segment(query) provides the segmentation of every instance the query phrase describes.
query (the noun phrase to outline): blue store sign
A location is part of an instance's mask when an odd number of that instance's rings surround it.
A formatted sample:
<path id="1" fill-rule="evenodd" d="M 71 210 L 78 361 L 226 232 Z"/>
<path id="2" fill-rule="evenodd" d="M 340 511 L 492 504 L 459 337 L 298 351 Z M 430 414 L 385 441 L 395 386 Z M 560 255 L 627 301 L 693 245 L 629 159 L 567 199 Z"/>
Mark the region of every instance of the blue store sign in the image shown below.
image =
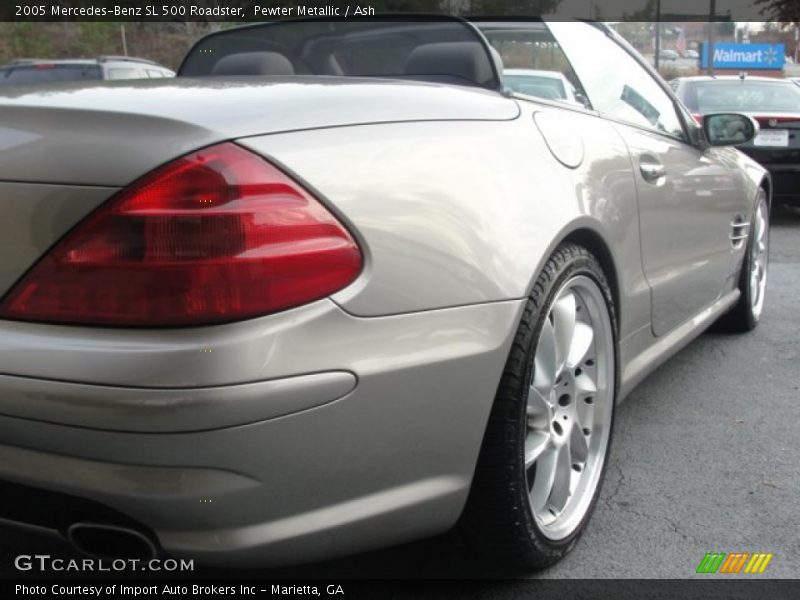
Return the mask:
<path id="1" fill-rule="evenodd" d="M 783 43 L 755 43 L 749 44 L 721 42 L 714 44 L 714 58 L 713 67 L 723 69 L 783 69 L 785 60 L 785 48 Z M 708 43 L 703 43 L 700 55 L 701 67 L 705 68 L 709 66 Z"/>

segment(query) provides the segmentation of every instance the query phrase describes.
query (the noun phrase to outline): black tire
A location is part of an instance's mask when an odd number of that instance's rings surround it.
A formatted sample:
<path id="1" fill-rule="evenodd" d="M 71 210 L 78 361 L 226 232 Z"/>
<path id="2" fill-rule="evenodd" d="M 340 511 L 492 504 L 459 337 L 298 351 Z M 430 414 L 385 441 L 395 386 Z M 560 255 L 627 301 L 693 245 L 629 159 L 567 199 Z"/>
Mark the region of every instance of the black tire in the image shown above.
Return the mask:
<path id="1" fill-rule="evenodd" d="M 756 229 L 755 225 L 759 205 L 763 202 L 767 212 L 765 221 L 768 228 L 769 222 L 769 208 L 766 191 L 761 188 L 757 197 L 754 210 L 744 258 L 741 266 L 738 285 L 740 296 L 738 301 L 731 309 L 718 319 L 714 326 L 714 330 L 738 333 L 743 333 L 755 329 L 760 319 L 761 311 L 755 312 L 753 304 L 753 291 L 749 281 L 752 266 L 755 259 L 754 246 Z M 768 247 L 769 239 L 767 236 L 767 262 L 768 260 Z"/>
<path id="2" fill-rule="evenodd" d="M 563 558 L 572 548 L 584 529 L 595 507 L 604 475 L 613 424 L 613 401 L 611 408 L 608 439 L 600 468 L 599 481 L 584 517 L 575 531 L 566 538 L 555 541 L 547 537 L 537 523 L 530 503 L 524 456 L 527 431 L 527 400 L 537 344 L 544 322 L 560 288 L 577 275 L 585 275 L 596 283 L 601 292 L 609 316 L 613 341 L 612 360 L 613 380 L 610 384 L 612 400 L 616 401 L 616 383 L 618 379 L 616 355 L 616 320 L 613 298 L 601 265 L 595 257 L 583 247 L 573 244 L 566 244 L 559 247 L 549 259 L 538 279 L 528 300 L 494 400 L 467 503 L 459 525 L 459 531 L 473 550 L 504 567 L 518 569 L 544 568 Z"/>

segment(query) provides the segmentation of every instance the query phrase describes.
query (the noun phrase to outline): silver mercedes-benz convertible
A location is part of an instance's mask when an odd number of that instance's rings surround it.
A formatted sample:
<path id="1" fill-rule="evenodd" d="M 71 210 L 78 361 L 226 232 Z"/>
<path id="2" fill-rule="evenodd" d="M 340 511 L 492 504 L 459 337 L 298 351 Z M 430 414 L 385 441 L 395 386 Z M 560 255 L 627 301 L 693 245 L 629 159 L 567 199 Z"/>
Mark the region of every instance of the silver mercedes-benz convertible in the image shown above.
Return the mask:
<path id="1" fill-rule="evenodd" d="M 177 79 L 2 88 L 0 112 L 0 521 L 57 532 L 87 554 L 102 556 L 172 555 L 220 565 L 278 565 L 316 560 L 425 537 L 457 527 L 461 539 L 506 565 L 541 568 L 566 555 L 588 523 L 604 477 L 616 404 L 658 365 L 713 323 L 739 331 L 754 329 L 762 314 L 767 273 L 770 178 L 764 169 L 733 147 L 754 138 L 757 124 L 740 114 L 708 114 L 701 129 L 654 71 L 614 31 L 599 23 L 406 18 L 376 21 L 289 20 L 220 31 L 200 40 L 187 55 Z M 503 68 L 558 72 L 574 89 L 574 100 L 561 99 L 548 85 L 528 85 L 524 94 L 505 87 Z"/>

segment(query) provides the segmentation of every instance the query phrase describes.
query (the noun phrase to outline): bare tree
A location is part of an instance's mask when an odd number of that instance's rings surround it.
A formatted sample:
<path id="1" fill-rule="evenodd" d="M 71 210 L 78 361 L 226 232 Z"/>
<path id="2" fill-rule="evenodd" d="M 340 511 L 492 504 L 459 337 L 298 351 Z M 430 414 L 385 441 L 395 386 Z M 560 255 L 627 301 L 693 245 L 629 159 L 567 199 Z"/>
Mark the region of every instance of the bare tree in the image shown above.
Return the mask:
<path id="1" fill-rule="evenodd" d="M 755 4 L 761 6 L 760 13 L 769 19 L 777 21 L 796 23 L 800 23 L 800 2 L 797 0 L 755 0 Z"/>

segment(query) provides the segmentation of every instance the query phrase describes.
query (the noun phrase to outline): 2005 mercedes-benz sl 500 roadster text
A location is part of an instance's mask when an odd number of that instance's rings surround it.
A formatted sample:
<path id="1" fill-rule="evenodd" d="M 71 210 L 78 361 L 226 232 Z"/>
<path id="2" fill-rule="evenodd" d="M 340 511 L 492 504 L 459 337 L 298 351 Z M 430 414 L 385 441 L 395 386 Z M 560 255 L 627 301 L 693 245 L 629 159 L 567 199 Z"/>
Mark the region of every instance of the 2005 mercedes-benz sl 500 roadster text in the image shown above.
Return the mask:
<path id="1" fill-rule="evenodd" d="M 748 115 L 710 114 L 701 128 L 652 69 L 610 29 L 600 24 L 413 19 L 370 21 L 298 20 L 224 30 L 201 39 L 187 56 L 176 79 L 64 84 L 47 88 L 5 87 L 0 105 L 0 520 L 56 531 L 86 553 L 101 556 L 167 554 L 220 565 L 276 565 L 323 559 L 457 529 L 465 540 L 506 564 L 541 568 L 565 555 L 588 524 L 606 468 L 615 404 L 653 369 L 712 323 L 749 331 L 761 317 L 766 283 L 770 178 L 763 168 L 731 146 L 752 139 L 758 127 Z M 561 72 L 581 102 L 564 100 L 543 85 L 507 91 L 502 68 Z"/>

